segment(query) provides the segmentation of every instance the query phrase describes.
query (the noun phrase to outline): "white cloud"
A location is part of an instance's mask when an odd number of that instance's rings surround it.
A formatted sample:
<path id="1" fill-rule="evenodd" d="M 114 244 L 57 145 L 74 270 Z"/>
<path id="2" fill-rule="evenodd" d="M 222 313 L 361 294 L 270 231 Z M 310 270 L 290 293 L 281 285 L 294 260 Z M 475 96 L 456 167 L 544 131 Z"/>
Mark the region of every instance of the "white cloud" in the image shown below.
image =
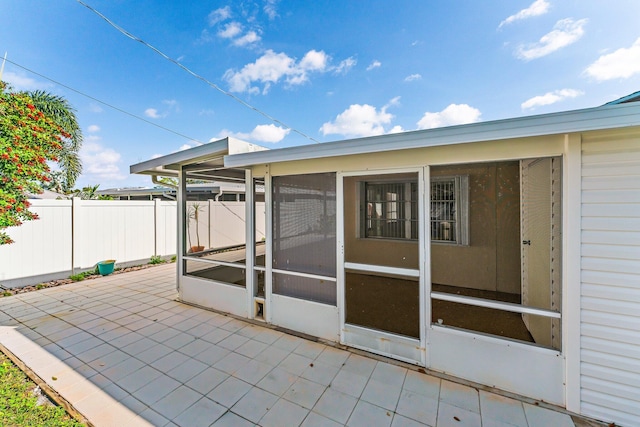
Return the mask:
<path id="1" fill-rule="evenodd" d="M 529 99 L 521 104 L 521 108 L 524 110 L 529 109 L 534 109 L 537 107 L 553 104 L 569 98 L 574 98 L 580 96 L 584 94 L 584 92 L 578 90 L 570 89 L 561 89 L 541 95 L 533 97 Z"/>
<path id="2" fill-rule="evenodd" d="M 628 48 L 621 48 L 611 53 L 607 54 L 601 56 L 585 70 L 585 73 L 599 81 L 609 80 L 618 78 L 622 79 L 631 77 L 632 75 L 640 73 L 640 37 Z"/>
<path id="3" fill-rule="evenodd" d="M 146 116 L 150 118 L 156 119 L 164 117 L 164 116 L 159 114 L 157 109 L 153 108 L 149 108 L 144 111 L 145 116 Z"/>
<path id="4" fill-rule="evenodd" d="M 102 107 L 100 105 L 93 103 L 92 102 L 89 106 L 89 111 L 93 113 L 101 113 L 104 111 Z"/>
<path id="5" fill-rule="evenodd" d="M 90 180 L 121 180 L 127 177 L 120 171 L 119 166 L 121 155 L 113 149 L 104 147 L 100 144 L 93 142 L 89 142 L 85 141 L 80 151 L 80 156 L 83 167 L 83 176 L 91 176 Z"/>
<path id="6" fill-rule="evenodd" d="M 223 138 L 229 136 L 244 140 L 258 142 L 276 143 L 281 141 L 290 133 L 290 129 L 288 129 L 271 124 L 265 125 L 258 125 L 249 133 L 235 133 L 225 129 L 218 134 L 218 138 Z"/>
<path id="7" fill-rule="evenodd" d="M 278 15 L 277 11 L 276 6 L 279 0 L 267 0 L 265 5 L 263 9 L 266 14 L 269 18 L 271 20 L 275 19 Z"/>
<path id="8" fill-rule="evenodd" d="M 210 26 L 213 26 L 220 22 L 224 21 L 228 19 L 232 16 L 230 6 L 225 6 L 225 7 L 217 9 L 211 12 L 208 16 L 208 22 Z"/>
<path id="9" fill-rule="evenodd" d="M 91 125 L 86 129 L 91 133 L 95 133 L 100 131 L 100 127 L 97 125 Z"/>
<path id="10" fill-rule="evenodd" d="M 352 68 L 357 64 L 357 60 L 352 57 L 350 57 L 342 61 L 334 68 L 334 72 L 337 74 L 345 74 Z"/>
<path id="11" fill-rule="evenodd" d="M 243 36 L 238 38 L 233 41 L 233 44 L 237 46 L 244 46 L 253 43 L 255 43 L 261 40 L 261 37 L 254 31 L 249 31 Z"/>
<path id="12" fill-rule="evenodd" d="M 370 71 L 381 66 L 381 62 L 377 60 L 375 60 L 365 69 L 368 71 Z"/>
<path id="13" fill-rule="evenodd" d="M 477 109 L 466 104 L 451 104 L 440 112 L 434 113 L 430 112 L 426 112 L 422 118 L 417 123 L 419 129 L 428 129 L 476 122 L 480 120 L 481 112 Z"/>
<path id="14" fill-rule="evenodd" d="M 404 79 L 405 82 L 409 82 L 422 79 L 422 76 L 419 74 L 412 74 L 408 76 Z"/>
<path id="15" fill-rule="evenodd" d="M 267 93 L 271 85 L 283 80 L 290 86 L 301 84 L 309 80 L 309 72 L 327 72 L 327 64 L 330 58 L 322 51 L 311 50 L 298 62 L 284 53 L 276 53 L 272 50 L 268 50 L 253 63 L 247 64 L 239 71 L 228 69 L 223 78 L 228 81 L 231 92 L 239 92 L 260 93 L 259 89 L 251 84 L 258 82 L 264 85 L 262 93 Z"/>
<path id="16" fill-rule="evenodd" d="M 236 22 L 232 22 L 230 23 L 225 25 L 223 29 L 219 31 L 218 32 L 218 36 L 224 38 L 233 38 L 239 35 L 242 31 L 242 26 L 240 23 Z"/>
<path id="17" fill-rule="evenodd" d="M 530 44 L 526 46 L 520 46 L 516 54 L 521 59 L 526 61 L 542 57 L 574 43 L 580 39 L 584 34 L 584 27 L 588 22 L 587 18 L 576 21 L 570 18 L 566 18 L 558 21 L 555 25 L 553 30 L 545 35 L 536 43 Z"/>
<path id="18" fill-rule="evenodd" d="M 514 21 L 521 20 L 537 16 L 542 15 L 548 12 L 550 5 L 550 3 L 545 0 L 536 0 L 527 8 L 521 10 L 517 13 L 510 16 L 501 22 L 498 28 L 500 28 L 505 25 L 513 23 Z"/>
<path id="19" fill-rule="evenodd" d="M 2 76 L 2 80 L 10 84 L 14 90 L 19 91 L 23 91 L 44 90 L 49 89 L 52 85 L 48 83 L 38 81 L 34 79 L 8 71 L 5 71 Z"/>
<path id="20" fill-rule="evenodd" d="M 389 125 L 394 116 L 386 111 L 391 106 L 395 106 L 399 104 L 399 97 L 395 97 L 378 111 L 376 107 L 366 104 L 353 104 L 343 112 L 337 115 L 335 121 L 324 123 L 320 129 L 323 135 L 336 134 L 355 137 L 380 135 L 385 133 L 385 125 Z M 397 132 L 400 127 L 397 126 L 391 129 Z"/>

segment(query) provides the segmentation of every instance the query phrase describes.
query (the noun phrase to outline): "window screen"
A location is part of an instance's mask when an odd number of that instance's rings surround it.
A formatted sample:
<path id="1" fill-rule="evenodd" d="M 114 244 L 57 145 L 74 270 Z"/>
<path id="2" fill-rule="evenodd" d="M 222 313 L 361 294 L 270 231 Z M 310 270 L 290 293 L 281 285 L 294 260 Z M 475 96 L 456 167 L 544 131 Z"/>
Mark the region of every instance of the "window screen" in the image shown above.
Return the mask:
<path id="1" fill-rule="evenodd" d="M 468 176 L 456 176 L 454 177 L 438 177 L 432 178 L 430 185 L 430 220 L 431 238 L 432 242 L 442 242 L 462 244 L 468 244 Z"/>
<path id="2" fill-rule="evenodd" d="M 272 180 L 273 194 L 273 268 L 278 270 L 311 274 L 332 278 L 336 278 L 336 173 L 313 174 L 275 177 Z M 335 302 L 336 297 L 335 282 L 330 286 L 318 286 L 317 281 L 293 277 L 286 281 L 274 279 L 273 288 L 274 293 L 286 295 L 310 300 Z M 294 287 L 292 281 L 297 281 Z"/>
<path id="3" fill-rule="evenodd" d="M 418 239 L 418 187 L 417 182 L 403 182 L 381 183 L 364 182 L 364 199 L 366 208 L 364 212 L 363 231 L 364 237 L 369 238 L 373 237 L 403 239 Z"/>

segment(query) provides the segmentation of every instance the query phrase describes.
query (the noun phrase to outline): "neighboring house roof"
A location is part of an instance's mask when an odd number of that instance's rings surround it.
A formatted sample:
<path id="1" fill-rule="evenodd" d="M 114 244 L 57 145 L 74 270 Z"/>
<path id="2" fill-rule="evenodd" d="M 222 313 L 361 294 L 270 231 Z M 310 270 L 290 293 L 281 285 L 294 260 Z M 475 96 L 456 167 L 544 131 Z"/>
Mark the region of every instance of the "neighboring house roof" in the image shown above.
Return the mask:
<path id="1" fill-rule="evenodd" d="M 629 95 L 625 96 L 613 101 L 607 103 L 604 105 L 616 105 L 625 103 L 636 102 L 640 101 L 640 90 Z"/>
<path id="2" fill-rule="evenodd" d="M 44 191 L 40 194 L 33 194 L 29 193 L 28 196 L 29 199 L 44 199 L 49 200 L 66 199 L 70 198 L 68 196 L 63 194 L 48 190 L 42 190 Z"/>

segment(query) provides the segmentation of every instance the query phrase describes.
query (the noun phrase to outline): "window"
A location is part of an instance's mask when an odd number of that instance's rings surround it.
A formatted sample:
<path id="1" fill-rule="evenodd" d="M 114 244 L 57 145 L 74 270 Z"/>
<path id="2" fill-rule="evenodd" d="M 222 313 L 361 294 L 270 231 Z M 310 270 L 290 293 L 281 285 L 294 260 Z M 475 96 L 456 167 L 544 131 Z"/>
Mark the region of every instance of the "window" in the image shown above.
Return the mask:
<path id="1" fill-rule="evenodd" d="M 431 242 L 450 243 L 464 245 L 468 244 L 468 176 L 454 176 L 452 177 L 432 177 L 430 185 L 430 220 Z"/>
<path id="2" fill-rule="evenodd" d="M 418 182 L 363 182 L 364 207 L 361 236 L 368 238 L 384 238 L 418 240 Z"/>

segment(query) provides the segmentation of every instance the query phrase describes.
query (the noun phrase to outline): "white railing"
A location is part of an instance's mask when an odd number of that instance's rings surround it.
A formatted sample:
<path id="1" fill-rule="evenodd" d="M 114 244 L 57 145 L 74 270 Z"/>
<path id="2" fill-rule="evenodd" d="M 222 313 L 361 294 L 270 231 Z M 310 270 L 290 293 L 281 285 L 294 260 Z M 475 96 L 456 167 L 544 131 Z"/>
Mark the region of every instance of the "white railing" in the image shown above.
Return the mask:
<path id="1" fill-rule="evenodd" d="M 177 253 L 177 210 L 175 201 L 117 201 L 83 200 L 75 198 L 71 200 L 32 200 L 31 210 L 39 215 L 39 220 L 25 222 L 22 226 L 6 229 L 15 244 L 0 246 L 0 286 L 7 288 L 25 286 L 63 277 L 93 268 L 97 262 L 114 258 L 119 266 L 147 262 L 152 255 L 169 257 Z M 209 246 L 215 241 L 218 245 L 244 244 L 244 202 L 203 201 L 206 209 L 199 222 L 202 244 Z M 264 221 L 255 225 L 258 230 L 257 239 L 264 237 Z M 190 224 L 190 230 L 196 225 Z M 195 238 L 194 230 L 191 238 Z"/>

